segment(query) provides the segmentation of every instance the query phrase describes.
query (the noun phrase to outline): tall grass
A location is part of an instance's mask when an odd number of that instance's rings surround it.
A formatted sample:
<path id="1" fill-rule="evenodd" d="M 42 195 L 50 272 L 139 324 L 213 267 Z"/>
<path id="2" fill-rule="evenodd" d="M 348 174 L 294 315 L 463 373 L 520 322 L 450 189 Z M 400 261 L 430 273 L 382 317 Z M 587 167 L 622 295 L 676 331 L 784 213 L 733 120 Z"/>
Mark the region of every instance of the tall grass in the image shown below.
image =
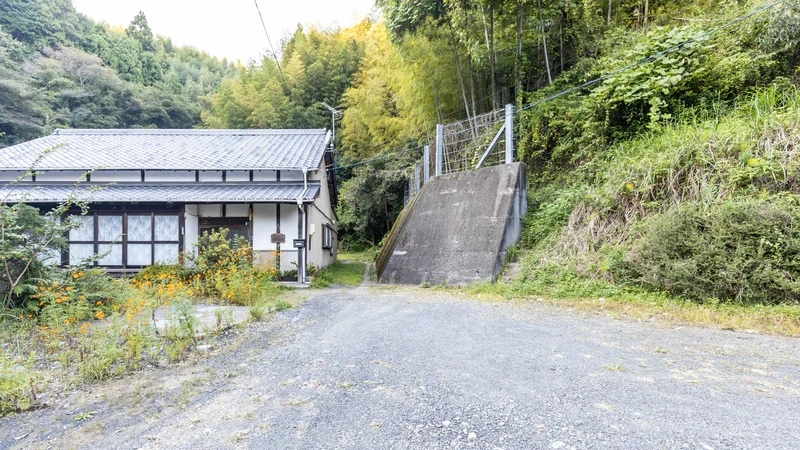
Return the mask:
<path id="1" fill-rule="evenodd" d="M 723 203 L 744 201 L 770 203 L 800 194 L 798 150 L 800 146 L 800 92 L 791 84 L 780 81 L 768 87 L 746 96 L 732 109 L 719 108 L 703 113 L 687 112 L 670 124 L 658 130 L 650 130 L 635 139 L 618 143 L 603 153 L 599 153 L 573 172 L 573 182 L 567 185 L 540 185 L 550 196 L 535 208 L 526 221 L 524 245 L 529 249 L 523 260 L 520 281 L 533 290 L 563 289 L 559 294 L 581 294 L 584 284 L 634 282 L 610 271 L 614 262 L 628 257 L 635 243 L 642 239 L 657 218 L 671 215 L 684 205 L 691 205 L 700 217 L 719 208 Z M 800 276 L 797 270 L 788 277 Z"/>

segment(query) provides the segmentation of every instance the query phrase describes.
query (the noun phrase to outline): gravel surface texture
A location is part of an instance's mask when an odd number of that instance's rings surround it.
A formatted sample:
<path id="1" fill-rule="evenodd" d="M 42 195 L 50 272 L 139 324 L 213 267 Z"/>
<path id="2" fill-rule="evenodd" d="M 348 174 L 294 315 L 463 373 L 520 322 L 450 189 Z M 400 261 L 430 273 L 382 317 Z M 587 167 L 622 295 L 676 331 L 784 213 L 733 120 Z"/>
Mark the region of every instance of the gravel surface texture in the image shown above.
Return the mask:
<path id="1" fill-rule="evenodd" d="M 76 448 L 215 449 L 219 448 L 288 449 L 480 448 L 487 449 L 783 449 L 800 447 L 800 343 L 797 339 L 621 320 L 542 303 L 493 303 L 422 289 L 360 287 L 355 289 L 305 292 L 311 297 L 300 306 L 274 315 L 264 323 L 248 325 L 225 347 L 201 354 L 195 362 L 168 369 L 156 369 L 88 387 L 52 402 L 47 408 L 0 420 L 0 448 Z"/>

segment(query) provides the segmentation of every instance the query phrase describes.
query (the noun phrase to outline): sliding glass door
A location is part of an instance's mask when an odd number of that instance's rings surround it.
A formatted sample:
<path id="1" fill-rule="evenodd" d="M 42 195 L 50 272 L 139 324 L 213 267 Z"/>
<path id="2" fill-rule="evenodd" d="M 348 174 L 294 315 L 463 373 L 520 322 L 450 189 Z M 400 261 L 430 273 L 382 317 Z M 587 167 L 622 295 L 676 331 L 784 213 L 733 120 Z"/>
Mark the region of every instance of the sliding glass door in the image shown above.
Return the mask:
<path id="1" fill-rule="evenodd" d="M 74 216 L 70 219 L 78 223 L 79 227 L 69 232 L 68 264 L 79 264 L 96 255 L 100 255 L 99 259 L 89 265 L 95 265 L 113 268 L 139 268 L 156 263 L 173 264 L 178 262 L 181 242 L 180 215 L 175 213 L 108 213 L 99 212 L 80 216 Z"/>

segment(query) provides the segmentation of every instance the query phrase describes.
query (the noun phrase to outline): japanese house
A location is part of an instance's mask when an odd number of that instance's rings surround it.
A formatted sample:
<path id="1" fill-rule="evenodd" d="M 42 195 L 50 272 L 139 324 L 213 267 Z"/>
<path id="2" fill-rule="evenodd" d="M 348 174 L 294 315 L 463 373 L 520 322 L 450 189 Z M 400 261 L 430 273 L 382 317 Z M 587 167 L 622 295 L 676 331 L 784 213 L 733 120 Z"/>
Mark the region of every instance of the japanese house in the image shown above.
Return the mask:
<path id="1" fill-rule="evenodd" d="M 333 175 L 325 170 L 333 161 L 330 144 L 331 134 L 323 129 L 301 130 L 87 130 L 56 130 L 50 135 L 0 150 L 0 179 L 5 186 L 0 193 L 7 201 L 21 201 L 45 209 L 67 200 L 80 178 L 77 195 L 91 199 L 89 214 L 76 218 L 82 225 L 69 233 L 69 247 L 61 256 L 62 265 L 73 264 L 93 254 L 105 254 L 96 264 L 114 272 L 134 272 L 153 263 L 176 263 L 180 252 L 193 252 L 199 236 L 206 230 L 228 228 L 232 237 L 242 236 L 251 241 L 257 260 L 264 262 L 272 260 L 279 253 L 281 271 L 297 269 L 298 265 L 311 264 L 323 267 L 335 261 L 337 234 L 334 207 L 336 191 Z M 33 165 L 36 172 L 12 187 L 9 182 L 19 178 Z"/>

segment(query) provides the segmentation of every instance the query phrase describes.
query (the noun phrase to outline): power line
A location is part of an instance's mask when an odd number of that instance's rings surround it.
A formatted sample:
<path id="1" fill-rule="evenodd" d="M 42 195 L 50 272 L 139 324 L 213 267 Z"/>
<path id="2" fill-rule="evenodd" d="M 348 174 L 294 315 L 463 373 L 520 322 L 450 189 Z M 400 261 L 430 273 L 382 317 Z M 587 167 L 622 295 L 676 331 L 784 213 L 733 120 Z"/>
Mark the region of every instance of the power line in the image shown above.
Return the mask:
<path id="1" fill-rule="evenodd" d="M 370 158 L 354 163 L 342 166 L 337 166 L 326 169 L 326 171 L 332 171 L 359 166 L 367 163 L 397 155 L 422 148 L 428 144 L 424 144 L 413 147 L 406 148 L 399 151 L 380 155 Z"/>
<path id="2" fill-rule="evenodd" d="M 284 85 L 287 85 L 283 76 L 281 67 L 273 46 L 269 37 L 260 9 L 258 5 L 257 0 L 254 0 L 254 3 L 258 12 L 259 17 L 267 39 L 273 58 L 277 65 L 278 71 L 279 69 L 279 74 Z"/>

